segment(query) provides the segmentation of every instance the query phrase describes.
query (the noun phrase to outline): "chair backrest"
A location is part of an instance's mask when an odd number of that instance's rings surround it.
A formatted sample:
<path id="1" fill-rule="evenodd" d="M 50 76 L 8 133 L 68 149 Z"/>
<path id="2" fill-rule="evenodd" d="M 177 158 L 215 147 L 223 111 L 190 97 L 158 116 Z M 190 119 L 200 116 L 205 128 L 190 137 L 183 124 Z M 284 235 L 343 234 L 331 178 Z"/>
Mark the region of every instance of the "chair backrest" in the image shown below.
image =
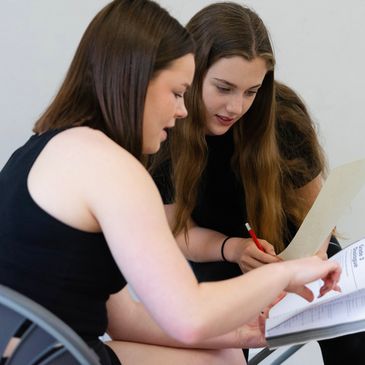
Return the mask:
<path id="1" fill-rule="evenodd" d="M 68 326 L 58 318 L 46 309 L 23 295 L 7 287 L 0 284 L 0 364 L 13 365 L 100 365 L 99 359 L 93 350 L 87 346 L 85 342 Z M 9 354 L 8 358 L 2 358 L 6 349 Z M 9 351 L 10 346 L 16 346 L 14 350 Z"/>

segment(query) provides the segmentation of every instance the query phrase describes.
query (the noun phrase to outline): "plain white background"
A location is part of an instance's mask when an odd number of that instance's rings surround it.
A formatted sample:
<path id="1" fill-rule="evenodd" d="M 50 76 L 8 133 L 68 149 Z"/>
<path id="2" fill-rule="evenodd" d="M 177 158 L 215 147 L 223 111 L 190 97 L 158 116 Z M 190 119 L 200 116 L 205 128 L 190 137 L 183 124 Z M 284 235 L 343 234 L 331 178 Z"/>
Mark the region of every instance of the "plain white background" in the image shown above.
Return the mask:
<path id="1" fill-rule="evenodd" d="M 362 26 L 365 13 L 365 1 L 355 0 L 345 3 L 339 0 L 302 0 L 248 0 L 242 3 L 253 8 L 262 18 L 270 31 L 277 60 L 277 78 L 288 83 L 302 95 L 319 127 L 320 138 L 328 157 L 330 169 L 346 162 L 365 157 L 363 107 L 365 103 L 365 76 L 363 62 L 365 55 L 365 45 Z M 0 167 L 4 164 L 11 152 L 28 138 L 33 124 L 54 95 L 64 76 L 84 29 L 96 12 L 109 1 L 103 0 L 66 0 L 60 1 L 38 0 L 1 0 L 0 25 L 0 105 L 2 120 L 0 127 Z M 365 189 L 363 188 L 350 207 L 346 210 L 338 223 L 338 230 L 343 236 L 342 243 L 346 244 L 365 235 L 365 226 L 363 222 L 363 211 L 365 204 Z M 159 0 L 159 2 L 184 24 L 192 14 L 213 1 L 203 0 Z"/>

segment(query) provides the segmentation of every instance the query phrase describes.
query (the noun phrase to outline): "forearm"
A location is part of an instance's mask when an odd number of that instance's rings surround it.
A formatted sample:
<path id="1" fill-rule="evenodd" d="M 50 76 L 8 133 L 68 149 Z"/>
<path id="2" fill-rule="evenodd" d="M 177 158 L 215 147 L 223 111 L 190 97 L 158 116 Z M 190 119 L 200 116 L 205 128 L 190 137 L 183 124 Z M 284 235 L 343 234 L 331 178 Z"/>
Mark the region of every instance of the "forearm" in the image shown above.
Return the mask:
<path id="1" fill-rule="evenodd" d="M 251 271 L 239 277 L 223 281 L 206 283 L 201 283 L 202 297 L 202 301 L 207 303 L 200 319 L 203 328 L 202 332 L 205 337 L 208 333 L 215 334 L 221 331 L 228 331 L 235 327 L 235 323 L 246 323 L 257 317 L 261 311 L 272 303 L 282 291 L 284 291 L 288 284 L 290 276 L 286 269 L 285 265 L 279 264 L 266 265 Z M 220 317 L 225 319 L 224 323 L 220 321 L 214 321 L 214 313 L 220 312 Z M 210 300 L 212 292 L 220 293 L 214 300 Z M 209 327 L 204 328 L 203 323 L 209 324 Z"/>
<path id="2" fill-rule="evenodd" d="M 195 262 L 212 262 L 223 261 L 223 253 L 225 260 L 239 264 L 243 272 L 246 272 L 261 265 L 278 261 L 278 258 L 274 257 L 275 253 L 273 246 L 265 240 L 260 239 L 260 242 L 263 247 L 265 252 L 260 252 L 252 240 L 247 238 L 231 237 L 225 243 L 223 249 L 223 243 L 227 236 L 217 231 L 197 226 L 190 218 L 188 222 L 187 232 L 183 231 L 178 233 L 175 238 L 181 250 L 186 258 Z M 170 227 L 173 228 L 175 220 L 175 204 L 165 205 L 165 212 L 169 222 Z"/>
<path id="3" fill-rule="evenodd" d="M 187 223 L 187 236 L 184 230 L 175 235 L 175 238 L 181 250 L 186 258 L 192 261 L 199 262 L 206 262 L 221 261 L 222 259 L 220 249 L 221 249 L 221 245 L 226 236 L 218 231 L 197 226 L 193 220 L 189 219 Z M 174 229 L 176 216 L 176 204 L 168 204 L 164 205 L 165 213 L 171 230 Z"/>
<path id="4" fill-rule="evenodd" d="M 173 275 L 167 272 L 164 281 L 154 285 L 150 281 L 148 286 L 152 291 L 143 295 L 148 311 L 161 328 L 176 340 L 171 341 L 152 321 L 133 308 L 125 309 L 123 303 L 115 300 L 115 295 L 108 301 L 109 331 L 113 338 L 120 338 L 145 342 L 162 343 L 166 345 L 175 346 L 181 342 L 191 347 L 206 346 L 217 346 L 217 340 L 223 346 L 235 346 L 236 341 L 234 332 L 256 318 L 263 309 L 270 305 L 283 290 L 300 292 L 306 299 L 312 299 L 312 293 L 301 285 L 326 276 L 326 291 L 331 290 L 338 282 L 340 271 L 338 263 L 329 261 L 322 261 L 317 258 L 312 257 L 304 259 L 282 262 L 264 266 L 239 277 L 219 282 L 197 284 L 191 285 L 188 279 L 193 274 L 185 272 L 186 280 L 180 280 L 172 279 Z M 180 263 L 176 262 L 169 267 L 175 272 Z M 176 281 L 180 284 L 175 294 L 170 290 L 173 285 L 176 291 Z M 243 346 L 241 341 L 242 337 L 238 336 L 239 347 Z M 128 327 L 133 329 L 130 334 L 125 334 Z M 182 259 L 181 264 L 186 262 Z"/>
<path id="5" fill-rule="evenodd" d="M 222 243 L 226 236 L 219 232 L 213 230 L 200 227 L 194 225 L 190 225 L 188 231 L 188 235 L 186 238 L 184 232 L 179 233 L 175 238 L 178 243 L 180 248 L 184 254 L 186 258 L 192 261 L 197 262 L 205 262 L 222 261 L 221 251 L 221 247 Z"/>
<path id="6" fill-rule="evenodd" d="M 143 343 L 172 347 L 191 348 L 219 349 L 228 348 L 239 348 L 263 346 L 265 345 L 263 337 L 259 343 L 253 343 L 256 339 L 259 331 L 245 326 L 223 335 L 211 338 L 195 343 L 194 346 L 183 343 L 171 337 L 157 325 L 141 303 L 132 300 L 125 289 L 122 292 L 115 295 L 108 303 L 109 313 L 113 313 L 111 318 L 109 318 L 109 324 L 108 333 L 113 340 L 118 340 Z"/>

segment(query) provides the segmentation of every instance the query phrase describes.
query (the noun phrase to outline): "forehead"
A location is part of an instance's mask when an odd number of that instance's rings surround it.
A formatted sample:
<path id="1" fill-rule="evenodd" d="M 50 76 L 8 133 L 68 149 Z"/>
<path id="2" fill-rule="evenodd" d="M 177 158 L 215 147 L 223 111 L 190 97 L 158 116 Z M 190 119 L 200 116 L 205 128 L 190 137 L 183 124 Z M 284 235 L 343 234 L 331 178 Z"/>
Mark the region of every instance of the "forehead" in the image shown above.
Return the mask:
<path id="1" fill-rule="evenodd" d="M 194 73 L 195 67 L 194 58 L 193 54 L 188 54 L 181 57 L 171 62 L 167 68 L 159 71 L 152 81 L 164 81 L 168 80 L 175 81 L 186 84 L 187 87 L 191 84 Z"/>
<path id="2" fill-rule="evenodd" d="M 232 57 L 228 57 L 222 58 L 215 62 L 208 70 L 206 75 L 206 79 L 219 79 L 238 86 L 243 86 L 261 84 L 268 69 L 266 61 L 261 56 L 249 61 L 240 56 L 234 56 Z"/>

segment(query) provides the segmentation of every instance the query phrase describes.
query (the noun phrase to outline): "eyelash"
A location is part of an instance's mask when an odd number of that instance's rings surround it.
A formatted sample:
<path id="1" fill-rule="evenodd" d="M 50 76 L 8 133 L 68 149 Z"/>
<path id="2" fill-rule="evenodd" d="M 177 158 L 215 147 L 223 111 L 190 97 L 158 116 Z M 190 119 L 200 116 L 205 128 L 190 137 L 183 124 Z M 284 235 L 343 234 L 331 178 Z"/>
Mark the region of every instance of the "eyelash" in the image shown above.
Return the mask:
<path id="1" fill-rule="evenodd" d="M 220 93 L 226 94 L 232 91 L 232 89 L 230 88 L 217 85 L 216 86 L 216 87 Z M 253 97 L 257 94 L 258 90 L 254 90 L 250 91 L 250 90 L 245 93 L 249 96 L 252 97 Z"/>
<path id="2" fill-rule="evenodd" d="M 228 93 L 232 90 L 229 88 L 223 87 L 216 85 L 218 86 L 216 86 L 219 92 L 224 93 Z"/>
<path id="3" fill-rule="evenodd" d="M 183 98 L 183 94 L 176 93 L 174 92 L 175 97 L 178 98 Z"/>

